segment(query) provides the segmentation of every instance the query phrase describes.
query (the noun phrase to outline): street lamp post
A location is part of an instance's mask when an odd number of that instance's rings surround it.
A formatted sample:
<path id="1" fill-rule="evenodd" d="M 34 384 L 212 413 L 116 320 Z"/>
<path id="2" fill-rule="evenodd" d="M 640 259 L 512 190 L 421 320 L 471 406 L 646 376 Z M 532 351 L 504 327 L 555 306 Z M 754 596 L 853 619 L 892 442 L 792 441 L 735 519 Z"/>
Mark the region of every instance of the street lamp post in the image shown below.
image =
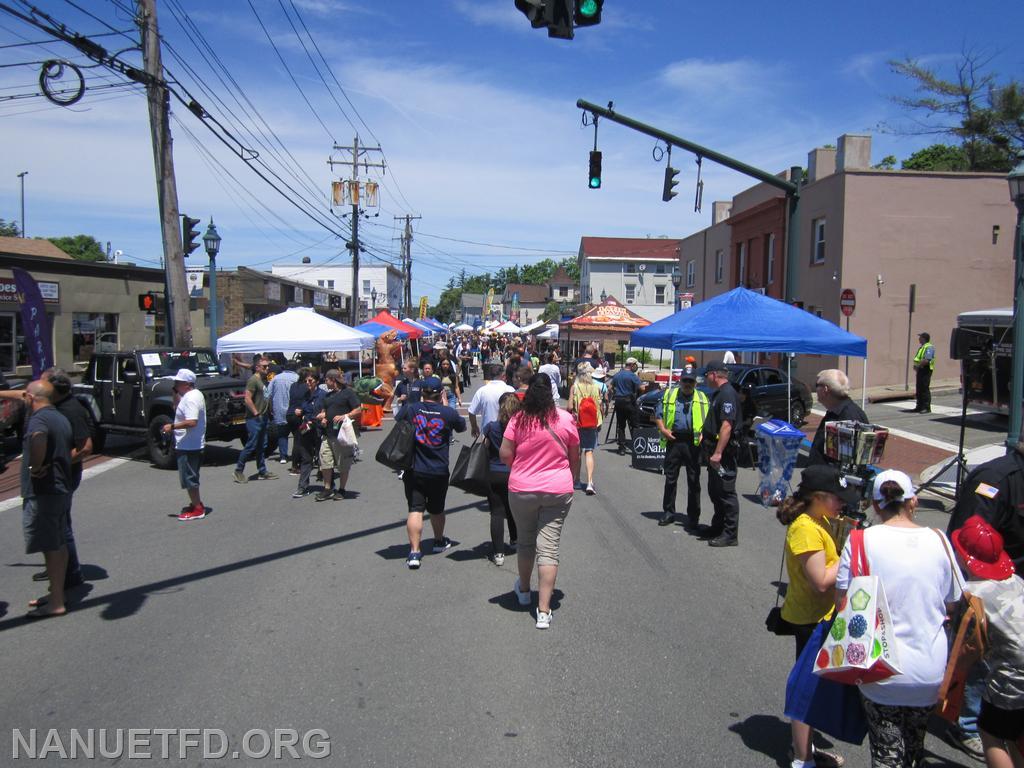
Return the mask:
<path id="1" fill-rule="evenodd" d="M 371 316 L 375 316 L 375 310 L 377 294 L 377 291 L 375 287 L 372 287 L 370 292 L 371 302 Z"/>
<path id="2" fill-rule="evenodd" d="M 20 225 L 21 237 L 27 237 L 25 225 L 25 177 L 29 173 L 25 171 L 18 174 L 17 175 L 20 180 L 21 186 L 21 196 L 20 200 L 21 204 L 21 218 Z"/>
<path id="3" fill-rule="evenodd" d="M 680 289 L 682 282 L 682 274 L 677 264 L 672 270 L 671 281 L 673 288 L 673 299 L 674 313 L 678 313 L 681 309 Z M 678 354 L 676 350 L 672 350 L 672 368 L 682 367 L 677 364 L 677 360 Z"/>
<path id="4" fill-rule="evenodd" d="M 603 289 L 600 295 L 600 300 L 602 304 L 606 302 L 608 296 L 606 291 L 607 290 Z"/>
<path id="5" fill-rule="evenodd" d="M 1018 164 L 1007 176 L 1011 200 L 1016 205 L 1017 215 L 1014 245 L 1015 282 L 1014 307 L 1014 332 L 1013 365 L 1009 425 L 1007 444 L 1008 451 L 1014 450 L 1021 436 L 1021 408 L 1024 397 L 1024 151 L 1017 155 Z"/>
<path id="6" fill-rule="evenodd" d="M 216 357 L 218 321 L 217 312 L 216 269 L 216 259 L 222 238 L 218 234 L 211 217 L 209 226 L 203 237 L 204 246 L 209 258 L 209 273 L 210 295 L 209 313 L 210 333 L 210 343 Z"/>

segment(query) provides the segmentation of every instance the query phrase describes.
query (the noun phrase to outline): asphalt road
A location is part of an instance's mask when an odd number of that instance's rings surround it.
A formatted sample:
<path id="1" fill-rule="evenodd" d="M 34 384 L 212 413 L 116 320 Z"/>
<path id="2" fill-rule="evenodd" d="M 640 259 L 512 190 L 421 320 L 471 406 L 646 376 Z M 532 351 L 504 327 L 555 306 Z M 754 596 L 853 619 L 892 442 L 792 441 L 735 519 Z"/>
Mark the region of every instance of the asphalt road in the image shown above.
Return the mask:
<path id="1" fill-rule="evenodd" d="M 626 458 L 599 451 L 596 497 L 577 495 L 566 524 L 552 629 L 540 632 L 512 595 L 514 555 L 501 569 L 487 562 L 488 517 L 476 498 L 450 490 L 448 532 L 459 544 L 444 555 L 427 555 L 419 572 L 407 571 L 403 489 L 394 474 L 367 458 L 355 465 L 348 487 L 359 497 L 339 502 L 293 501 L 294 477 L 237 485 L 230 480 L 235 447 L 211 448 L 203 474 L 203 496 L 213 512 L 206 520 L 181 524 L 171 517 L 186 502 L 175 475 L 132 459 L 85 481 L 75 500 L 75 528 L 88 579 L 67 617 L 30 624 L 21 619 L 27 600 L 41 592 L 30 580 L 41 558 L 24 556 L 18 508 L 0 511 L 0 536 L 5 546 L 0 576 L 0 628 L 5 670 L 1 702 L 0 762 L 14 765 L 11 729 L 59 729 L 67 744 L 70 728 L 202 728 L 223 730 L 234 752 L 248 730 L 326 730 L 331 752 L 321 765 L 356 766 L 708 766 L 775 766 L 784 764 L 790 732 L 782 713 L 785 680 L 792 662 L 792 640 L 766 634 L 762 620 L 775 599 L 784 529 L 756 500 L 757 475 L 742 469 L 740 547 L 715 551 L 677 527 L 657 527 L 662 477 L 629 469 Z M 927 741 L 930 766 L 971 764 L 933 734 Z M 867 746 L 839 745 L 852 767 L 868 765 Z M 204 760 L 197 747 L 179 765 L 240 764 L 238 759 Z M 371 457 L 383 433 L 363 436 L 364 456 Z M 927 508 L 924 522 L 945 527 L 945 513 Z"/>

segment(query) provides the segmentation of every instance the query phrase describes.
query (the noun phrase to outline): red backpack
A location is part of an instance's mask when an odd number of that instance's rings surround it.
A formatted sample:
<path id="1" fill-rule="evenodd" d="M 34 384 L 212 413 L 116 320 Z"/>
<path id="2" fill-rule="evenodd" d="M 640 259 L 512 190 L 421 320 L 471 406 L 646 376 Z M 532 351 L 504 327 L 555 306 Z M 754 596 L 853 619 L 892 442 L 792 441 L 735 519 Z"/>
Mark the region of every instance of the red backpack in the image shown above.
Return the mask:
<path id="1" fill-rule="evenodd" d="M 598 427 L 598 407 L 596 401 L 593 396 L 588 395 L 581 400 L 578 407 L 577 422 L 579 427 L 585 429 Z"/>

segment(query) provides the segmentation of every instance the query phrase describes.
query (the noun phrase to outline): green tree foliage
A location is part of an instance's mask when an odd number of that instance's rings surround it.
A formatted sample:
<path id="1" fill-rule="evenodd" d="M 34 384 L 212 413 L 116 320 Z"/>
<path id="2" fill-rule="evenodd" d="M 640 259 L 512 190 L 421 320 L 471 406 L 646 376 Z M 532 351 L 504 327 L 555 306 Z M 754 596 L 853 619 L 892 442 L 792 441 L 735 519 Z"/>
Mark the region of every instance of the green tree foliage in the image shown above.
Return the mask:
<path id="1" fill-rule="evenodd" d="M 13 237 L 17 237 L 21 234 L 17 223 L 13 221 L 8 222 L 0 217 L 0 236 Z"/>
<path id="2" fill-rule="evenodd" d="M 874 169 L 883 170 L 891 170 L 896 167 L 897 159 L 895 155 L 887 155 L 877 164 L 873 166 Z"/>
<path id="3" fill-rule="evenodd" d="M 918 151 L 902 162 L 901 167 L 904 170 L 931 171 L 967 171 L 969 167 L 969 161 L 962 147 L 943 144 L 935 144 Z"/>
<path id="4" fill-rule="evenodd" d="M 915 95 L 893 99 L 910 113 L 910 123 L 898 126 L 882 125 L 886 129 L 900 134 L 944 137 L 958 140 L 967 164 L 964 170 L 1006 172 L 1013 167 L 1015 153 L 1024 147 L 1024 89 L 1013 79 L 1001 84 L 996 75 L 986 69 L 991 60 L 971 50 L 965 50 L 956 65 L 954 77 L 946 80 L 935 70 L 911 58 L 890 62 L 891 69 L 911 81 Z"/>
<path id="5" fill-rule="evenodd" d="M 81 234 L 73 236 L 53 237 L 45 238 L 76 260 L 89 261 L 106 261 L 106 254 L 100 243 L 94 238 L 88 235 Z"/>
<path id="6" fill-rule="evenodd" d="M 561 305 L 556 301 L 549 301 L 546 306 L 545 309 L 540 318 L 544 323 L 550 323 L 558 321 L 561 315 Z"/>
<path id="7" fill-rule="evenodd" d="M 459 275 L 450 279 L 437 304 L 431 310 L 431 315 L 445 322 L 451 322 L 461 318 L 461 299 L 463 292 L 485 294 L 493 287 L 496 296 L 503 295 L 507 284 L 518 284 L 547 285 L 559 267 L 564 268 L 574 282 L 578 283 L 579 279 L 578 265 L 574 257 L 567 257 L 558 262 L 551 259 L 544 259 L 538 262 L 522 266 L 518 264 L 500 268 L 493 274 L 489 272 L 478 275 L 467 275 L 465 269 L 460 270 Z M 558 317 L 560 310 L 557 302 L 552 302 L 555 306 L 554 319 Z"/>

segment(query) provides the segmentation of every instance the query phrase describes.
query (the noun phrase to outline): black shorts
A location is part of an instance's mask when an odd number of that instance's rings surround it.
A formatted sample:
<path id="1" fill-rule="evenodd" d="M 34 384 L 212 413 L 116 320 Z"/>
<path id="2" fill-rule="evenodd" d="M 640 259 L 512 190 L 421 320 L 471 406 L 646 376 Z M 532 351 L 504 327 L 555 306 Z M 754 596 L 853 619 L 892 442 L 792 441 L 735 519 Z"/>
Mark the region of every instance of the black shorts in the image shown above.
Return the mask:
<path id="1" fill-rule="evenodd" d="M 983 699 L 978 722 L 978 728 L 1001 740 L 1010 741 L 1016 741 L 1024 732 L 1024 709 L 1010 710 L 1003 709 Z"/>
<path id="2" fill-rule="evenodd" d="M 417 474 L 411 470 L 406 470 L 403 476 L 404 489 L 409 512 L 426 512 L 432 515 L 444 514 L 449 480 L 449 475 L 427 475 Z"/>

